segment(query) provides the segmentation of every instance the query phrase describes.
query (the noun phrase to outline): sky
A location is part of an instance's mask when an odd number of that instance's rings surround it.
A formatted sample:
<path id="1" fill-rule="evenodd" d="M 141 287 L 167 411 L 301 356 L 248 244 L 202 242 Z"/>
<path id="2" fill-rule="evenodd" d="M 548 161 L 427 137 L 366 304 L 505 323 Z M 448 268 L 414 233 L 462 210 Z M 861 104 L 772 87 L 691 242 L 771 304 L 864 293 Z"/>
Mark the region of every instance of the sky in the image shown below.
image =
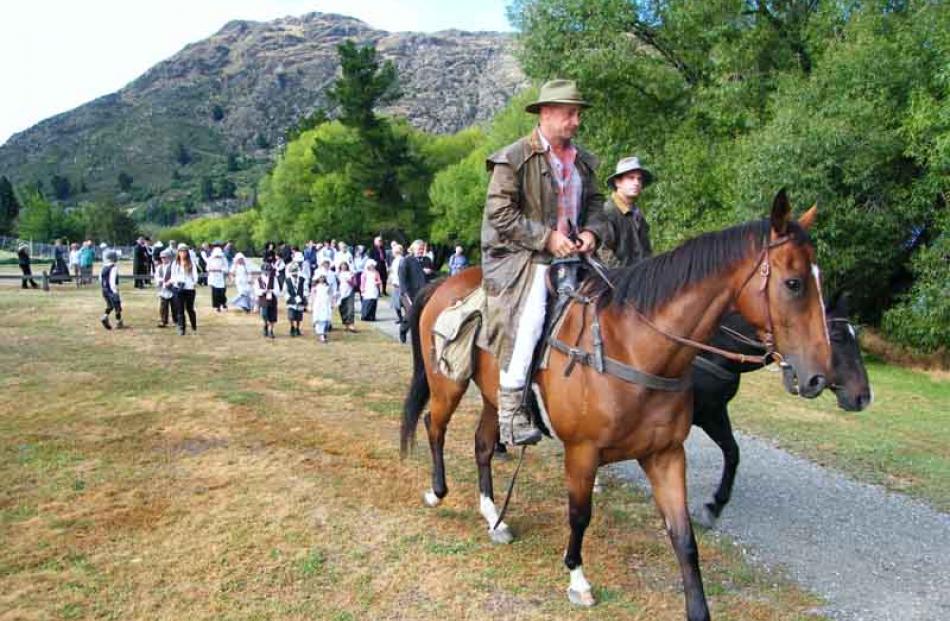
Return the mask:
<path id="1" fill-rule="evenodd" d="M 510 0 L 478 0 L 472 3 L 447 0 L 12 0 L 0 4 L 0 24 L 4 24 L 0 42 L 0 78 L 4 87 L 0 102 L 0 146 L 12 135 L 46 118 L 71 109 L 93 99 L 117 91 L 157 63 L 181 50 L 185 45 L 211 35 L 232 19 L 263 21 L 311 12 L 337 13 L 359 18 L 375 28 L 390 31 L 434 31 L 448 29 L 510 31 L 505 9 Z"/>

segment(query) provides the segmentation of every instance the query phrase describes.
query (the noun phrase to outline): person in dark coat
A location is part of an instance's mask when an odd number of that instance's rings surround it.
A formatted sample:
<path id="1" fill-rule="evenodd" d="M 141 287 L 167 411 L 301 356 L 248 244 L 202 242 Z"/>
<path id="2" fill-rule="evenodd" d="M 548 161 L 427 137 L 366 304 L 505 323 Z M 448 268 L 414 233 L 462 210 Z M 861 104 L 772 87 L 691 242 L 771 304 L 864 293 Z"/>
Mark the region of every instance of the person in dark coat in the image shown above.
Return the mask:
<path id="1" fill-rule="evenodd" d="M 139 237 L 133 249 L 133 262 L 134 288 L 140 289 L 145 287 L 146 279 L 141 277 L 149 275 L 149 262 L 148 251 L 143 237 Z"/>
<path id="2" fill-rule="evenodd" d="M 402 307 L 404 311 L 399 330 L 400 342 L 405 343 L 409 326 L 408 315 L 417 294 L 426 285 L 427 280 L 422 261 L 424 257 L 425 243 L 421 240 L 415 240 L 411 245 L 408 254 L 399 262 L 398 271 L 398 278 Z"/>
<path id="3" fill-rule="evenodd" d="M 53 262 L 51 268 L 50 276 L 55 277 L 51 280 L 59 284 L 70 280 L 69 275 L 69 270 L 67 262 L 68 248 L 63 244 L 61 239 L 54 240 L 53 257 Z"/>
<path id="4" fill-rule="evenodd" d="M 386 284 L 388 272 L 388 268 L 386 250 L 384 246 L 382 237 L 377 236 L 374 240 L 372 246 L 367 254 L 368 258 L 376 261 L 376 269 L 379 273 L 382 283 L 382 295 L 386 295 Z"/>
<path id="5" fill-rule="evenodd" d="M 653 176 L 647 168 L 642 167 L 637 157 L 625 157 L 617 163 L 615 171 L 606 181 L 613 193 L 605 201 L 603 214 L 607 225 L 600 247 L 596 250 L 596 255 L 606 266 L 611 268 L 634 265 L 653 255 L 649 234 L 649 226 L 637 204 L 641 191 L 653 181 Z"/>
<path id="6" fill-rule="evenodd" d="M 18 264 L 22 273 L 22 288 L 27 290 L 29 284 L 33 289 L 38 288 L 38 285 L 32 277 L 31 264 L 28 247 L 25 245 L 20 245 L 17 252 Z"/>

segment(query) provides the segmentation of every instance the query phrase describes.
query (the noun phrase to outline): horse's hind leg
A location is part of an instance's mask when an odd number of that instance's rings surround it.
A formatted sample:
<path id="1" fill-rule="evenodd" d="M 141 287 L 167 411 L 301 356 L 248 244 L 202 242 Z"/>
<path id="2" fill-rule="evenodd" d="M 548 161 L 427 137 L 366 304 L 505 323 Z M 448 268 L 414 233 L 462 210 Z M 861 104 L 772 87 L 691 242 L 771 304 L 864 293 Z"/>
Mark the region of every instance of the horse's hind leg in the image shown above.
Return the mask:
<path id="1" fill-rule="evenodd" d="M 656 504 L 664 520 L 681 569 L 685 596 L 688 621 L 708 621 L 710 617 L 704 592 L 699 565 L 698 551 L 687 508 L 686 483 L 686 463 L 685 452 L 681 444 L 673 448 L 649 456 L 640 462 L 651 483 Z"/>
<path id="2" fill-rule="evenodd" d="M 513 540 L 513 536 L 507 524 L 503 522 L 498 523 L 499 513 L 494 501 L 492 472 L 491 463 L 498 433 L 497 414 L 496 408 L 487 401 L 483 399 L 483 409 L 475 437 L 475 456 L 478 469 L 478 477 L 480 497 L 479 509 L 481 514 L 488 523 L 489 536 L 493 542 L 507 544 Z"/>
<path id="3" fill-rule="evenodd" d="M 444 446 L 445 436 L 448 424 L 464 393 L 467 385 L 460 385 L 444 380 L 443 385 L 437 390 L 432 390 L 430 401 L 430 411 L 424 416 L 433 464 L 432 477 L 432 487 L 424 493 L 424 502 L 431 507 L 437 507 L 448 492 L 445 475 L 444 458 Z"/>

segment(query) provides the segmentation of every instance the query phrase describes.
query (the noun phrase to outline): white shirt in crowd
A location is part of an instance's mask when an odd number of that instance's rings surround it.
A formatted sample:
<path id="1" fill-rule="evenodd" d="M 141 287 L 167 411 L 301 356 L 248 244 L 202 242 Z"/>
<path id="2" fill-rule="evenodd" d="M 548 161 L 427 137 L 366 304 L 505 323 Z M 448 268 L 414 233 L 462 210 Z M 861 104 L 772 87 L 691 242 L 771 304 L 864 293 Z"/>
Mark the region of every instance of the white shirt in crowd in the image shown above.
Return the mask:
<path id="1" fill-rule="evenodd" d="M 192 261 L 190 270 L 186 269 L 183 265 L 176 261 L 173 265 L 172 270 L 172 281 L 173 285 L 186 290 L 194 290 L 198 279 L 196 263 Z"/>
<path id="2" fill-rule="evenodd" d="M 215 252 L 206 262 L 207 270 L 208 286 L 216 288 L 226 288 L 227 260 L 223 254 Z"/>

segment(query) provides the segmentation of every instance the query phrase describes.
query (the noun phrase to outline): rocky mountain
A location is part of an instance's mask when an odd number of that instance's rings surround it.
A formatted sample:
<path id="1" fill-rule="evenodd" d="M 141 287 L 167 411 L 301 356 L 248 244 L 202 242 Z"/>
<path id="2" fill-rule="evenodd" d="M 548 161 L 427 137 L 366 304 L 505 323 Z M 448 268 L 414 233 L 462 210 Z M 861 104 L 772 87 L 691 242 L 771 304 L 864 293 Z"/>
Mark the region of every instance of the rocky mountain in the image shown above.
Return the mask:
<path id="1" fill-rule="evenodd" d="M 526 81 L 512 55 L 510 35 L 483 32 L 393 33 L 377 30 L 356 19 L 330 14 L 315 13 L 268 22 L 231 21 L 211 37 L 190 45 L 155 66 L 121 90 L 44 121 L 10 138 L 0 149 L 0 172 L 20 187 L 42 182 L 50 195 L 53 174 L 69 180 L 69 202 L 107 198 L 160 211 L 165 202 L 194 213 L 228 184 L 238 200 L 249 195 L 286 131 L 325 102 L 325 93 L 339 71 L 336 46 L 347 39 L 375 45 L 383 58 L 395 61 L 405 96 L 385 112 L 406 117 L 416 128 L 439 133 L 452 132 L 491 117 Z M 132 184 L 120 189 L 119 173 L 131 176 Z"/>

